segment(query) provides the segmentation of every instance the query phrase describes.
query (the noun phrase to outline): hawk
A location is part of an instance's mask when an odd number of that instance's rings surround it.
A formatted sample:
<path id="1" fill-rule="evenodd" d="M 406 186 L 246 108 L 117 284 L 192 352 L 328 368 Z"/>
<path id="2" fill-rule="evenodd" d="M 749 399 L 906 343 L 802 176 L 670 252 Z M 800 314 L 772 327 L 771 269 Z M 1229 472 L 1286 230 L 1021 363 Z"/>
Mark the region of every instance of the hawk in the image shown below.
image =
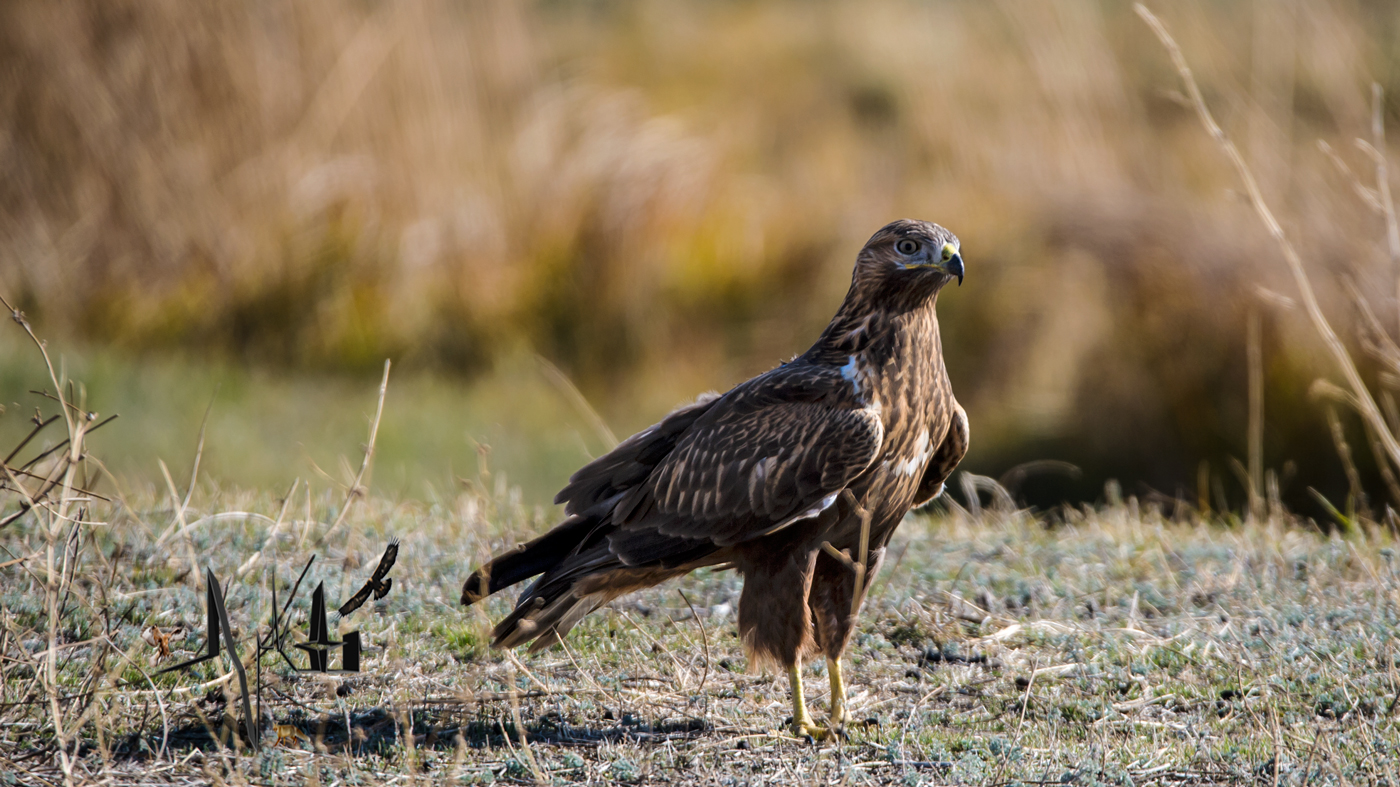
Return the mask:
<path id="1" fill-rule="evenodd" d="M 400 541 L 396 538 L 391 540 L 375 569 L 370 579 L 354 596 L 343 604 L 337 611 L 342 618 L 347 616 L 362 606 L 372 595 L 376 600 L 384 597 L 391 590 L 394 579 L 386 577 L 396 561 Z"/>
<path id="2" fill-rule="evenodd" d="M 791 680 L 794 733 L 819 737 L 842 728 L 847 718 L 841 660 L 869 586 L 860 580 L 875 576 L 893 532 L 907 513 L 937 497 L 969 446 L 967 415 L 954 398 L 943 360 L 935 304 L 940 289 L 965 275 L 959 240 L 941 225 L 900 219 L 878 230 L 858 253 L 850 289 L 833 319 L 809 351 L 726 392 L 682 407 L 577 471 L 555 499 L 567 517 L 546 534 L 492 559 L 466 580 L 461 601 L 467 605 L 529 578 L 537 577 L 493 632 L 493 646 L 512 647 L 532 642 L 535 650 L 557 643 L 584 616 L 615 598 L 707 566 L 736 569 L 745 579 L 736 622 L 751 664 L 785 667 Z M 801 665 L 818 654 L 826 656 L 831 689 L 829 729 L 814 724 L 803 699 Z"/>

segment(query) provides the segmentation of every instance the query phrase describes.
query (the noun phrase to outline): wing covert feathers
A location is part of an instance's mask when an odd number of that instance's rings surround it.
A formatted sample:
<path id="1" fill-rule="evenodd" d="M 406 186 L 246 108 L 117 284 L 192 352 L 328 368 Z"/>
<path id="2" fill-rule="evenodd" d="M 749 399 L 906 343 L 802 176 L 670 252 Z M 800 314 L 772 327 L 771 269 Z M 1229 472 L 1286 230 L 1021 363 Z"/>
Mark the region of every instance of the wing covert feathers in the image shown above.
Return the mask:
<path id="1" fill-rule="evenodd" d="M 505 587 L 538 575 L 539 579 L 522 595 L 515 611 L 496 628 L 497 645 L 552 642 L 596 606 L 644 579 L 653 584 L 659 575 L 700 564 L 730 546 L 771 533 L 829 508 L 836 495 L 870 466 L 884 440 L 881 418 L 854 398 L 852 386 L 837 370 L 791 364 L 749 381 L 722 397 L 703 400 L 673 412 L 658 424 L 635 435 L 576 472 L 556 498 L 569 517 L 546 534 L 492 560 L 469 577 L 463 588 L 462 602 L 469 605 Z M 585 584 L 598 589 L 581 594 Z"/>

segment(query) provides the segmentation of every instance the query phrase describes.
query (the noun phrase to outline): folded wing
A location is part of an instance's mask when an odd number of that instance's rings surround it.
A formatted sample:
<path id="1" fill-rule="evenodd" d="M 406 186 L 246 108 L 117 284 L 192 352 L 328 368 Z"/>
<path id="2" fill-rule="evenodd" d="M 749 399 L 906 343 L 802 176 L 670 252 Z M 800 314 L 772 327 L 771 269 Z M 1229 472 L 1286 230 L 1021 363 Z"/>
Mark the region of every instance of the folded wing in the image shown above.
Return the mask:
<path id="1" fill-rule="evenodd" d="M 497 627 L 496 642 L 509 646 L 540 636 L 538 644 L 554 641 L 595 605 L 640 583 L 653 584 L 657 573 L 696 564 L 726 547 L 772 533 L 826 509 L 849 484 L 867 470 L 879 450 L 885 433 L 878 412 L 863 405 L 838 370 L 792 363 L 750 381 L 724 395 L 681 409 L 578 471 L 556 498 L 570 516 L 554 530 L 482 567 L 467 581 L 462 599 L 468 603 L 535 574 L 542 575 L 520 598 L 516 610 Z"/>

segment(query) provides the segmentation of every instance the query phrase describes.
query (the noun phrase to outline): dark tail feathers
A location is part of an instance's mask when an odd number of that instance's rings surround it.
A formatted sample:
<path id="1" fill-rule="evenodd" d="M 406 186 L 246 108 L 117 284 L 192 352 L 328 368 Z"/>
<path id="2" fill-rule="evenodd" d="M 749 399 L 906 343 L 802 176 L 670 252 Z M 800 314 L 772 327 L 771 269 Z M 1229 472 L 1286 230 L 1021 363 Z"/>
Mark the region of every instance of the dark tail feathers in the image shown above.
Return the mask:
<path id="1" fill-rule="evenodd" d="M 503 589 L 547 571 L 577 552 L 582 543 L 599 524 L 597 518 L 584 515 L 573 515 L 543 535 L 495 558 L 475 571 L 464 583 L 461 601 L 464 605 L 471 605 Z"/>
<path id="2" fill-rule="evenodd" d="M 555 643 L 583 617 L 604 601 L 600 598 L 581 598 L 574 594 L 575 583 L 593 573 L 622 567 L 622 563 L 603 546 L 597 544 L 602 538 L 596 519 L 574 515 L 548 533 L 494 559 L 474 572 L 463 585 L 462 604 L 470 605 L 500 590 L 540 574 L 545 574 L 522 594 L 514 610 L 494 628 L 492 645 L 496 647 L 514 647 L 534 640 L 532 650 L 538 650 Z"/>

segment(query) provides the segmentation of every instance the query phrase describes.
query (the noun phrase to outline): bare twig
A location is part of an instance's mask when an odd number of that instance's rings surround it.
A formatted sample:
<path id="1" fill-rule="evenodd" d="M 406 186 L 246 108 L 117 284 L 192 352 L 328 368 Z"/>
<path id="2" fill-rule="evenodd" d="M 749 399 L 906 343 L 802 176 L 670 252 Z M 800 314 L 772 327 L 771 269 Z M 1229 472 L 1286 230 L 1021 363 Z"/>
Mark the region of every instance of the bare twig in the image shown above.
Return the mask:
<path id="1" fill-rule="evenodd" d="M 317 540 L 323 545 L 338 529 L 343 523 L 355 500 L 364 495 L 363 479 L 372 462 L 377 434 L 383 409 L 391 365 L 391 360 L 385 359 L 383 375 L 379 389 L 376 410 L 370 426 L 369 437 L 363 456 L 361 465 L 352 485 L 347 492 L 346 498 L 331 528 Z"/>
<path id="2" fill-rule="evenodd" d="M 1362 486 L 1359 473 L 1355 465 L 1350 447 L 1345 437 L 1344 429 L 1334 407 L 1326 407 L 1326 413 L 1330 432 L 1335 448 L 1342 463 L 1349 485 L 1349 503 L 1347 513 L 1349 519 L 1354 518 L 1354 514 L 1357 508 L 1364 505 L 1364 490 Z"/>
<path id="3" fill-rule="evenodd" d="M 61 600 L 65 595 L 68 572 L 67 541 L 64 542 L 64 566 L 56 575 L 55 548 L 68 517 L 68 508 L 72 504 L 77 470 L 81 463 L 84 432 L 95 418 L 94 414 L 82 413 L 62 396 L 65 388 L 42 341 L 38 338 L 22 313 L 0 295 L 0 303 L 10 310 L 12 319 L 25 331 L 42 355 L 50 380 L 54 386 L 68 433 L 68 450 L 56 464 L 37 495 L 28 494 L 6 463 L 5 474 L 25 498 L 30 510 L 36 510 L 36 506 L 62 476 L 60 493 L 55 510 L 42 509 L 48 513 L 47 522 L 40 521 L 45 543 L 44 589 L 48 645 L 42 670 L 35 671 L 49 700 L 49 709 L 62 772 L 66 786 L 74 784 L 74 762 L 68 746 L 68 731 L 65 727 L 65 715 L 59 700 L 58 634 Z"/>
<path id="4" fill-rule="evenodd" d="M 66 438 L 46 451 L 39 454 L 25 463 L 22 468 L 27 469 L 35 465 L 52 454 L 64 449 L 68 446 L 69 440 Z M 85 430 L 85 434 L 91 434 L 119 417 L 118 415 L 113 414 Z"/>
<path id="5" fill-rule="evenodd" d="M 39 340 L 23 313 L 11 305 L 9 301 L 0 294 L 0 302 L 10 313 L 12 318 L 26 333 L 42 354 L 51 381 L 55 387 L 55 391 L 61 393 L 63 388 L 43 341 Z M 74 425 L 72 417 L 65 402 L 61 409 L 70 437 L 74 432 Z"/>
<path id="6" fill-rule="evenodd" d="M 182 510 L 187 510 L 196 485 L 204 447 L 208 419 L 214 403 L 214 396 L 212 396 L 203 416 L 198 436 L 196 453 L 193 462 L 190 479 L 185 496 L 180 504 Z"/>
<path id="7" fill-rule="evenodd" d="M 677 591 L 686 603 L 694 617 L 700 626 L 705 663 L 701 681 L 696 693 L 703 694 L 710 667 L 711 660 L 707 634 L 704 622 L 698 615 L 695 608 L 683 591 L 678 588 Z"/>
<path id="8" fill-rule="evenodd" d="M 58 416 L 51 416 L 50 418 L 36 422 L 35 426 L 27 436 L 4 458 L 3 463 L 8 465 L 21 450 L 40 432 L 60 417 Z"/>
<path id="9" fill-rule="evenodd" d="M 520 713 L 520 707 L 517 693 L 514 689 L 513 670 L 512 668 L 512 690 L 510 694 L 510 706 L 512 720 L 519 740 L 520 748 L 524 755 L 527 764 L 537 784 L 545 784 L 549 783 L 534 756 L 530 746 Z M 507 652 L 511 657 L 511 662 L 513 667 L 518 664 L 513 655 Z"/>
<path id="10" fill-rule="evenodd" d="M 1318 140 L 1317 144 L 1322 153 L 1331 161 L 1341 176 L 1345 178 L 1360 200 L 1372 209 L 1379 213 L 1383 213 L 1384 209 L 1381 205 L 1378 195 L 1371 189 L 1363 184 L 1360 179 L 1326 140 Z"/>

